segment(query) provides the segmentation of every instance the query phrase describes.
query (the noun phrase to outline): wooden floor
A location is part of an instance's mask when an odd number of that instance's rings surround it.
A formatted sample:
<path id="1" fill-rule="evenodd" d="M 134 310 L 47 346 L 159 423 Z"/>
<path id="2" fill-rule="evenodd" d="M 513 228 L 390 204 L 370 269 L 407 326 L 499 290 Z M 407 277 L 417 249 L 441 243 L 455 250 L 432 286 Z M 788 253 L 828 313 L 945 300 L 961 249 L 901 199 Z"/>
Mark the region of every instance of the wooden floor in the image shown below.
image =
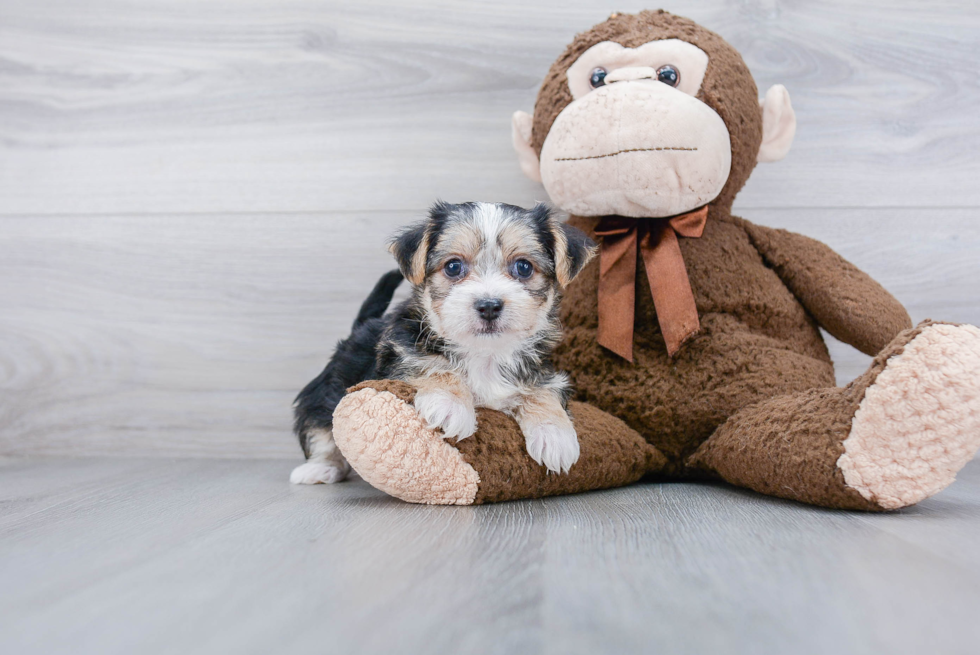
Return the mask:
<path id="1" fill-rule="evenodd" d="M 276 460 L 86 459 L 9 460 L 0 466 L 0 652 L 12 654 L 199 653 L 555 653 L 742 653 L 756 655 L 848 653 L 976 653 L 980 638 L 980 461 L 969 464 L 953 487 L 913 508 L 884 516 L 821 510 L 722 486 L 650 482 L 623 489 L 562 498 L 463 508 L 414 506 L 393 500 L 358 480 L 331 486 L 299 487 L 286 484 L 290 463 Z"/>

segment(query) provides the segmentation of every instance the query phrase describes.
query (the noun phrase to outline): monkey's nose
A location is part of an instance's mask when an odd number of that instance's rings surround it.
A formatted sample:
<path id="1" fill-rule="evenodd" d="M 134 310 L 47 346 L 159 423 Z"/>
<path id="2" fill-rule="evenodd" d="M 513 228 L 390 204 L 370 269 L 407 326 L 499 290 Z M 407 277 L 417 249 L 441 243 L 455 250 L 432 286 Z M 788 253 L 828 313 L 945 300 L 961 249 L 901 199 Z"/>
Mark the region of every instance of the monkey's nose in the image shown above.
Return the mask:
<path id="1" fill-rule="evenodd" d="M 504 306 L 504 302 L 500 299 L 496 298 L 485 298 L 475 302 L 475 309 L 480 315 L 482 319 L 488 322 L 492 321 L 498 318 Z"/>
<path id="2" fill-rule="evenodd" d="M 615 69 L 607 74 L 604 79 L 606 84 L 622 81 L 632 81 L 644 79 L 657 79 L 657 71 L 651 67 L 644 67 L 638 66 L 636 67 L 625 67 Z"/>

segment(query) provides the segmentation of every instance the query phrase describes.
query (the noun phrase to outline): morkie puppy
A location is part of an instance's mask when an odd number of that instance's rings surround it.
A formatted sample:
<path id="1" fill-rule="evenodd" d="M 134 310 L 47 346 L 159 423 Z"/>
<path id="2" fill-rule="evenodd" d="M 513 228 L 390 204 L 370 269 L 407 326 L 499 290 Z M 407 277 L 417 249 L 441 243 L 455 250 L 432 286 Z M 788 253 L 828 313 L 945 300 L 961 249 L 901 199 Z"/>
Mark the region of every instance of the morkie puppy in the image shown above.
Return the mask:
<path id="1" fill-rule="evenodd" d="M 571 391 L 567 376 L 553 368 L 551 354 L 561 337 L 558 310 L 561 291 L 594 255 L 595 245 L 585 234 L 559 221 L 544 204 L 528 210 L 506 204 L 468 203 L 457 205 L 440 202 L 432 207 L 428 219 L 408 228 L 392 240 L 389 247 L 400 268 L 383 276 L 362 306 L 349 337 L 339 343 L 325 370 L 302 390 L 295 402 L 295 431 L 309 461 L 292 471 L 292 483 L 338 482 L 351 471 L 332 439 L 332 415 L 346 388 L 368 379 L 402 379 L 416 387 L 415 409 L 431 428 L 440 428 L 446 438 L 464 439 L 477 431 L 476 407 L 488 407 L 514 416 L 524 435 L 529 456 L 553 472 L 567 472 L 579 457 L 579 444 L 566 404 Z M 396 288 L 404 276 L 412 285 L 411 297 L 391 312 L 385 314 Z"/>

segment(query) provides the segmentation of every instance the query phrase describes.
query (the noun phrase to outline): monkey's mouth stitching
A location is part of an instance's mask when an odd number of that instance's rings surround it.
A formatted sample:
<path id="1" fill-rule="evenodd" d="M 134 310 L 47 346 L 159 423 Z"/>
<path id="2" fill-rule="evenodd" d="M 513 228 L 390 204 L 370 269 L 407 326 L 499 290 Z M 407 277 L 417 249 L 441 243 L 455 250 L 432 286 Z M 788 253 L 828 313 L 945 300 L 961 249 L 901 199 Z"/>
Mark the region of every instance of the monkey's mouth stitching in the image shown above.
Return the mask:
<path id="1" fill-rule="evenodd" d="M 603 158 L 610 157 L 625 153 L 638 152 L 663 151 L 697 151 L 697 148 L 675 147 L 658 147 L 654 148 L 642 148 L 626 149 L 607 154 L 582 157 L 559 158 L 554 161 L 576 161 Z"/>

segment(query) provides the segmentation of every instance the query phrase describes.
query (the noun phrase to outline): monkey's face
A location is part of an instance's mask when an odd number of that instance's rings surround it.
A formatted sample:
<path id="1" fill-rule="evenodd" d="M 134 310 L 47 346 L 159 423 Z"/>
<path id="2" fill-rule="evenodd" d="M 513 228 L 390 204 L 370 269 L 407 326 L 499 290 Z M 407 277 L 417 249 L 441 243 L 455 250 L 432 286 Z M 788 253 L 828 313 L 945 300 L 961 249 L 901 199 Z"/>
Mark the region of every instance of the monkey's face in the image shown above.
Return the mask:
<path id="1" fill-rule="evenodd" d="M 574 100 L 558 115 L 542 147 L 540 172 L 543 184 L 553 201 L 565 210 L 579 215 L 594 216 L 614 214 L 637 217 L 669 216 L 694 209 L 714 199 L 725 185 L 731 166 L 731 146 L 728 130 L 719 114 L 696 97 L 707 68 L 708 55 L 688 42 L 673 39 L 650 42 L 634 50 L 609 41 L 597 44 L 584 53 L 567 71 L 568 85 Z"/>
<path id="2" fill-rule="evenodd" d="M 786 89 L 779 85 L 770 88 L 760 108 L 754 81 L 737 52 L 716 35 L 689 20 L 660 11 L 634 15 L 614 14 L 609 20 L 578 36 L 552 67 L 540 91 L 535 109 L 537 117 L 516 111 L 513 118 L 513 138 L 523 171 L 532 179 L 542 182 L 552 201 L 566 211 L 582 216 L 664 217 L 683 213 L 715 201 L 729 204 L 757 161 L 775 161 L 787 154 L 795 132 L 795 118 Z"/>

